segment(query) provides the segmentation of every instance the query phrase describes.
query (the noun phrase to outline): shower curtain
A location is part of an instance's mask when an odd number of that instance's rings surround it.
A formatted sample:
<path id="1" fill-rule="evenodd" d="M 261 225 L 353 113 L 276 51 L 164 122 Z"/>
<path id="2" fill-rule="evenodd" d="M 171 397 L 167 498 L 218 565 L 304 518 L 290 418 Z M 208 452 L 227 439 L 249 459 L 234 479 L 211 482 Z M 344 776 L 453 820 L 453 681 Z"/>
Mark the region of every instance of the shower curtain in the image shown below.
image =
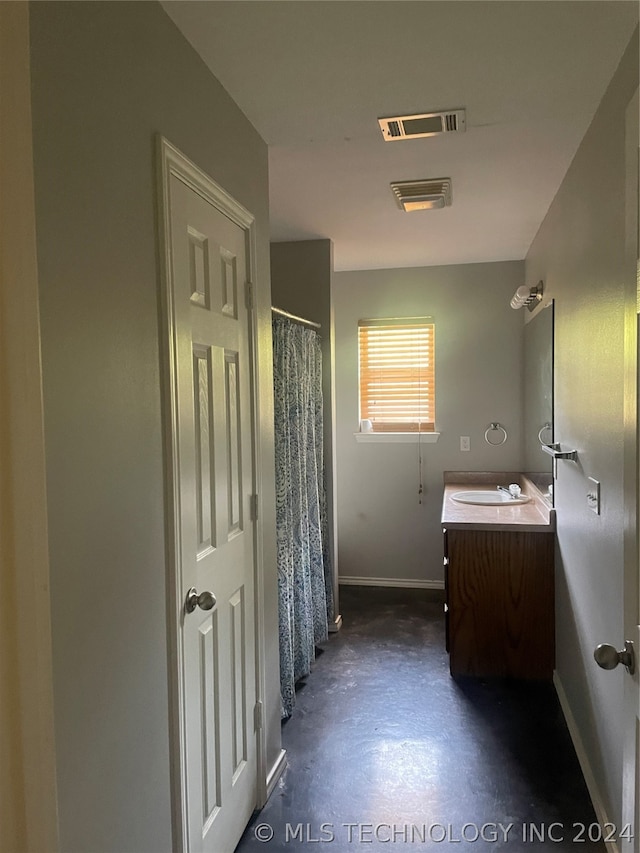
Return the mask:
<path id="1" fill-rule="evenodd" d="M 316 645 L 328 638 L 328 620 L 333 619 L 332 584 L 328 546 L 326 502 L 323 463 L 322 368 L 320 338 L 315 331 L 283 317 L 275 316 L 273 322 L 277 548 L 282 716 L 290 716 L 295 703 L 295 682 L 310 672 Z"/>

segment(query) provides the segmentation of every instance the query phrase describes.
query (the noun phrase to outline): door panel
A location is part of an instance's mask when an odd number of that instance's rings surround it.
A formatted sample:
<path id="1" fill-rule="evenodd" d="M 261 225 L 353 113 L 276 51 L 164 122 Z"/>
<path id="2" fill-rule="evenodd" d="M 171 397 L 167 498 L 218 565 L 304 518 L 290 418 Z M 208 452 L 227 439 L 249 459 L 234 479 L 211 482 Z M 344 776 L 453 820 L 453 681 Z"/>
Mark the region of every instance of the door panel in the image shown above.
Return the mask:
<path id="1" fill-rule="evenodd" d="M 253 478 L 250 352 L 250 322 L 243 294 L 247 275 L 247 231 L 175 173 L 169 179 L 167 222 L 170 289 L 169 308 L 173 348 L 174 432 L 174 511 L 179 595 L 178 662 L 182 798 L 185 848 L 192 853 L 232 853 L 256 804 L 257 763 L 254 718 L 256 673 L 254 623 L 254 523 L 250 512 Z M 189 588 L 214 594 L 189 612 L 184 606 Z"/>

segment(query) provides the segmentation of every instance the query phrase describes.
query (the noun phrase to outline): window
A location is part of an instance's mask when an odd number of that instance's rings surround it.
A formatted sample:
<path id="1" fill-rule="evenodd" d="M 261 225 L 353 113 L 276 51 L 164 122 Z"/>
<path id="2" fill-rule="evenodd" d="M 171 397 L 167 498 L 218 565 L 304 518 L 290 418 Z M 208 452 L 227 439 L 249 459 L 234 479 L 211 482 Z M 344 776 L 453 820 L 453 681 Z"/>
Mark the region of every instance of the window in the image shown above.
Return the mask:
<path id="1" fill-rule="evenodd" d="M 435 432 L 435 402 L 434 323 L 431 317 L 359 320 L 360 420 L 371 420 L 373 432 Z"/>

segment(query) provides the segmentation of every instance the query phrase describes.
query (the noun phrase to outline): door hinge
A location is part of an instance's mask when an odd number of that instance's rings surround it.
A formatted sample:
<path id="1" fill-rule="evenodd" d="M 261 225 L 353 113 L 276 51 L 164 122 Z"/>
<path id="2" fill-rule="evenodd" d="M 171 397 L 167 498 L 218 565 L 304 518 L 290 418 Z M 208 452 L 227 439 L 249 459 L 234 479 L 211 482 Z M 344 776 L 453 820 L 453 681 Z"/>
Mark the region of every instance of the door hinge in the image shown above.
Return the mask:
<path id="1" fill-rule="evenodd" d="M 263 730 L 263 704 L 261 701 L 257 701 L 254 707 L 254 726 L 256 730 Z"/>
<path id="2" fill-rule="evenodd" d="M 253 494 L 250 498 L 250 511 L 251 521 L 257 521 L 258 517 L 258 494 Z"/>
<path id="3" fill-rule="evenodd" d="M 246 281 L 245 286 L 245 293 L 246 305 L 247 309 L 252 310 L 254 306 L 253 303 L 253 285 L 250 281 Z"/>

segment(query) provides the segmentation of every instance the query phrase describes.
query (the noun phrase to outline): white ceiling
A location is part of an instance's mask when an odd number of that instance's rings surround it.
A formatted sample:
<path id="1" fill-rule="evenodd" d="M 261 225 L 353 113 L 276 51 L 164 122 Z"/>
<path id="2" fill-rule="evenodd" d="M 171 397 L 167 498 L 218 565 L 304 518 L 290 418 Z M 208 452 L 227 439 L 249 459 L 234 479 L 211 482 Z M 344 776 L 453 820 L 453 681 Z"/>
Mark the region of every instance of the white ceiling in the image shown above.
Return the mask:
<path id="1" fill-rule="evenodd" d="M 180 0 L 162 5 L 269 145 L 271 230 L 273 241 L 332 238 L 336 270 L 452 264 L 524 258 L 633 32 L 639 14 L 636 1 L 590 0 L 348 0 Z M 467 132 L 385 144 L 377 123 L 377 117 L 461 107 L 467 109 Z M 454 201 L 450 208 L 406 214 L 398 209 L 388 184 L 394 180 L 451 177 Z"/>

